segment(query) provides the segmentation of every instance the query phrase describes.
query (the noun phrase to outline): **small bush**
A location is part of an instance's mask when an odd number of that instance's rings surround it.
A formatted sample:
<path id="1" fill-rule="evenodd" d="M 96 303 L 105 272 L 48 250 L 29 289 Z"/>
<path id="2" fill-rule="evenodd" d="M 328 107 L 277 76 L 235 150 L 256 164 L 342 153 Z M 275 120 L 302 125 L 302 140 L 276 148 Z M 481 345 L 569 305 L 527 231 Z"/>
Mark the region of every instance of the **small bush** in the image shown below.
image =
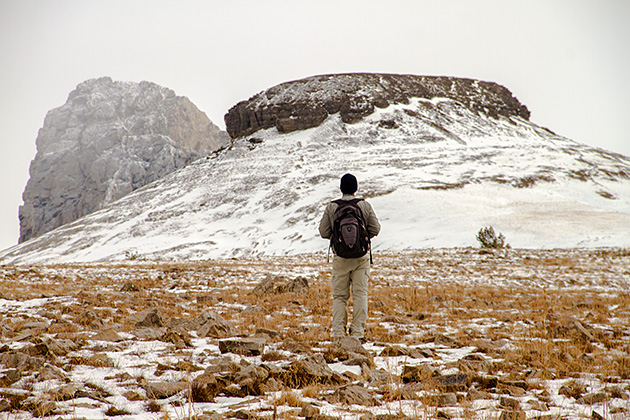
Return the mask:
<path id="1" fill-rule="evenodd" d="M 482 248 L 508 248 L 511 246 L 506 243 L 504 235 L 500 233 L 497 236 L 492 226 L 487 227 L 483 228 L 477 233 L 476 238 Z"/>

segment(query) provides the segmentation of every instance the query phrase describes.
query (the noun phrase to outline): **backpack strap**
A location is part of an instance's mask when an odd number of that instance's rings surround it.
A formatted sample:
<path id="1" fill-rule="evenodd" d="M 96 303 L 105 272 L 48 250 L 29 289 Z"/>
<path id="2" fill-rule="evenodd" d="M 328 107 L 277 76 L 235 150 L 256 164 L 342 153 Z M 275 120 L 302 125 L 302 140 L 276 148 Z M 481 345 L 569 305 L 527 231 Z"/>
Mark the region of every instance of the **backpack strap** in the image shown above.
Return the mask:
<path id="1" fill-rule="evenodd" d="M 356 199 L 348 200 L 339 199 L 332 201 L 332 202 L 339 205 L 340 206 L 352 205 L 356 205 L 360 202 L 364 200 L 363 198 L 354 198 Z"/>

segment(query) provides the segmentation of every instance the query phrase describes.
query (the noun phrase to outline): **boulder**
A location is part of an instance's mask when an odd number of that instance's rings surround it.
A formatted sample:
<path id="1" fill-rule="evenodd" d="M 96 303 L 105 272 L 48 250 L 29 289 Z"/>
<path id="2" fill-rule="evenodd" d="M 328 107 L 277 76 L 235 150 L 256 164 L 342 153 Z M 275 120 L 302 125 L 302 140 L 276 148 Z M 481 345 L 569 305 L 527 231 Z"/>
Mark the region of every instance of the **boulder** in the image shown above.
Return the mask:
<path id="1" fill-rule="evenodd" d="M 225 339 L 219 341 L 219 348 L 222 353 L 232 353 L 247 356 L 257 356 L 263 354 L 266 341 L 264 338 L 258 337 L 253 337 L 249 338 Z"/>
<path id="2" fill-rule="evenodd" d="M 466 374 L 454 374 L 450 375 L 443 375 L 437 376 L 433 378 L 441 388 L 448 392 L 464 391 L 467 390 L 470 385 L 471 381 L 471 377 Z"/>
<path id="3" fill-rule="evenodd" d="M 331 395 L 325 398 L 329 403 L 340 403 L 346 405 L 360 405 L 369 407 L 378 405 L 377 401 L 364 386 L 357 385 L 352 385 L 348 386 L 345 386 L 338 389 Z"/>
<path id="4" fill-rule="evenodd" d="M 219 338 L 226 337 L 232 334 L 234 330 L 234 325 L 230 322 L 226 320 L 220 315 L 214 312 L 209 311 L 201 315 L 196 319 L 198 337 L 206 337 Z"/>
<path id="5" fill-rule="evenodd" d="M 284 372 L 283 377 L 285 384 L 290 387 L 302 387 L 313 384 L 328 384 L 333 382 L 334 373 L 327 364 L 323 355 L 318 353 L 300 360 L 293 362 L 288 369 Z"/>
<path id="6" fill-rule="evenodd" d="M 214 374 L 208 372 L 204 372 L 193 380 L 191 387 L 191 397 L 194 402 L 213 402 L 218 392 L 219 388 Z"/>
<path id="7" fill-rule="evenodd" d="M 401 376 L 403 383 L 420 382 L 429 379 L 435 375 L 434 369 L 429 366 L 425 364 L 413 366 L 409 365 L 404 365 Z"/>
<path id="8" fill-rule="evenodd" d="M 138 321 L 134 324 L 137 328 L 150 327 L 163 327 L 165 324 L 164 320 L 162 316 L 156 308 L 151 308 L 142 311 L 136 314 L 131 318 Z"/>
<path id="9" fill-rule="evenodd" d="M 95 336 L 90 337 L 91 340 L 100 341 L 119 342 L 124 340 L 124 338 L 120 336 L 117 332 L 111 329 L 106 329 L 108 330 L 101 331 L 94 335 Z"/>
<path id="10" fill-rule="evenodd" d="M 168 398 L 188 388 L 189 384 L 186 382 L 156 381 L 152 381 L 143 386 L 145 390 L 148 398 L 159 399 L 163 399 Z"/>

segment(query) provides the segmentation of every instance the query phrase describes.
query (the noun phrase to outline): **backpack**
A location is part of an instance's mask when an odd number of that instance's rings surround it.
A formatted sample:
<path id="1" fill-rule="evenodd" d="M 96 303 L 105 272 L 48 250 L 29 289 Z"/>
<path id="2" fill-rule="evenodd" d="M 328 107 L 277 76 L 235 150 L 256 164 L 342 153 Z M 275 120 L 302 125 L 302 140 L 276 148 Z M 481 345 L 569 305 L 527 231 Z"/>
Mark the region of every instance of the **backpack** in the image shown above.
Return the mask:
<path id="1" fill-rule="evenodd" d="M 334 214 L 331 241 L 331 246 L 337 256 L 344 258 L 359 258 L 366 254 L 370 249 L 370 243 L 369 236 L 362 212 L 357 204 L 364 199 L 340 200 L 332 201 L 338 205 Z"/>

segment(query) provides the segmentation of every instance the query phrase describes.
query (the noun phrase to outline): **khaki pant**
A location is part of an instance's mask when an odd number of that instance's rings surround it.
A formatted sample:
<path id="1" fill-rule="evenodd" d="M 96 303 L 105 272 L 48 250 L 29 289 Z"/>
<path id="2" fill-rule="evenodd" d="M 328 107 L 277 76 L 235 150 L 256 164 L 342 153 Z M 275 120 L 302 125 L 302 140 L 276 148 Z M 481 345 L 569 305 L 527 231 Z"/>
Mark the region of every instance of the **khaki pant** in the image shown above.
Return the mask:
<path id="1" fill-rule="evenodd" d="M 370 270 L 370 261 L 369 254 L 359 258 L 347 259 L 335 256 L 333 260 L 332 282 L 333 296 L 333 312 L 332 325 L 333 337 L 337 338 L 345 336 L 348 319 L 347 308 L 347 303 L 350 296 L 350 289 L 352 289 L 353 305 L 353 313 L 352 322 L 350 326 L 350 335 L 359 338 L 364 337 L 366 323 L 368 310 L 368 281 Z"/>

